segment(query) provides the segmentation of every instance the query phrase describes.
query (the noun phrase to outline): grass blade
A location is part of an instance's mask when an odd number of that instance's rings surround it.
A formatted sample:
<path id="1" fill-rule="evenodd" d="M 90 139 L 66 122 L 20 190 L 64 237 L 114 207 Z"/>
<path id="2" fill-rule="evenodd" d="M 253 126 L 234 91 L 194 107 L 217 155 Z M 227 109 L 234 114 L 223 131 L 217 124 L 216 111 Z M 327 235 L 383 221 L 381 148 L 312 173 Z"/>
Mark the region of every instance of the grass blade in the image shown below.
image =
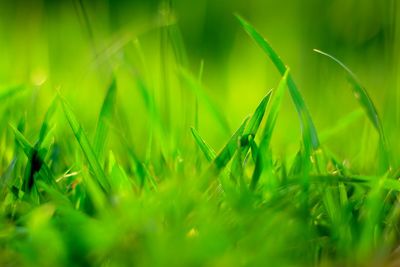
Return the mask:
<path id="1" fill-rule="evenodd" d="M 208 109 L 216 119 L 222 127 L 225 133 L 229 133 L 230 132 L 229 127 L 229 125 L 225 117 L 219 109 L 209 98 L 205 93 L 202 87 L 202 86 L 196 78 L 191 74 L 187 71 L 181 67 L 180 72 L 180 76 L 181 76 L 183 80 L 198 98 L 199 100 L 203 102 Z"/>
<path id="2" fill-rule="evenodd" d="M 58 103 L 58 97 L 55 97 L 52 101 L 50 105 L 50 106 L 46 112 L 45 116 L 40 129 L 39 136 L 38 140 L 35 145 L 38 149 L 39 148 L 41 147 L 49 132 L 51 128 L 51 121 L 56 111 Z"/>
<path id="3" fill-rule="evenodd" d="M 266 122 L 266 124 L 261 137 L 261 141 L 258 150 L 256 154 L 256 163 L 251 182 L 250 187 L 251 190 L 254 190 L 260 178 L 263 169 L 264 161 L 264 154 L 268 152 L 268 149 L 279 111 L 281 107 L 283 97 L 287 84 L 287 80 L 289 73 L 289 69 L 287 69 L 280 82 L 277 88 L 273 97 Z"/>
<path id="4" fill-rule="evenodd" d="M 196 129 L 192 127 L 191 130 L 193 136 L 198 146 L 204 154 L 207 160 L 207 161 L 212 162 L 216 157 L 216 153 L 204 140 L 200 135 Z"/>
<path id="5" fill-rule="evenodd" d="M 237 154 L 236 154 L 232 164 L 233 168 L 233 172 L 240 178 L 242 175 L 243 168 L 242 166 L 250 147 L 256 147 L 252 144 L 255 144 L 254 138 L 258 130 L 264 116 L 266 108 L 272 93 L 271 89 L 267 94 L 262 100 L 257 107 L 245 129 L 240 141 L 240 145 L 241 147 Z"/>
<path id="6" fill-rule="evenodd" d="M 0 101 L 2 101 L 6 100 L 11 97 L 24 90 L 25 90 L 25 86 L 21 85 L 16 85 L 18 86 L 13 86 L 7 89 L 0 92 Z"/>
<path id="7" fill-rule="evenodd" d="M 238 147 L 238 143 L 239 139 L 241 136 L 249 119 L 249 117 L 244 120 L 244 121 L 235 133 L 234 133 L 225 146 L 220 152 L 214 160 L 214 164 L 219 170 L 225 167 L 231 159 Z"/>
<path id="8" fill-rule="evenodd" d="M 66 101 L 60 97 L 63 109 L 67 119 L 74 134 L 85 156 L 94 175 L 104 190 L 108 191 L 109 185 L 103 170 L 89 141 L 87 136 L 84 132 L 82 127 L 77 120 L 76 117 L 69 106 Z"/>
<path id="9" fill-rule="evenodd" d="M 244 136 L 249 135 L 253 137 L 255 136 L 258 130 L 265 113 L 266 108 L 271 96 L 272 92 L 272 90 L 270 90 L 257 107 L 255 111 L 245 129 L 243 134 Z"/>
<path id="10" fill-rule="evenodd" d="M 346 71 L 348 79 L 351 84 L 353 89 L 353 93 L 355 97 L 358 101 L 361 106 L 365 111 L 367 116 L 380 136 L 381 142 L 386 154 L 386 158 L 388 155 L 388 149 L 387 140 L 384 131 L 384 129 L 379 116 L 376 108 L 373 102 L 365 88 L 361 84 L 355 74 L 343 63 L 339 60 L 333 56 L 327 53 L 317 49 L 314 49 L 315 52 L 325 56 L 334 61 Z M 389 162 L 386 163 L 389 164 Z"/>
<path id="11" fill-rule="evenodd" d="M 287 78 L 287 85 L 298 114 L 300 121 L 304 144 L 308 146 L 307 142 L 312 146 L 313 150 L 317 150 L 319 147 L 319 139 L 313 122 L 311 116 L 299 91 L 290 73 Z M 260 47 L 266 53 L 282 76 L 286 73 L 287 68 L 279 56 L 268 42 L 257 31 L 251 24 L 238 15 L 236 16 L 241 25 L 247 33 Z"/>
<path id="12" fill-rule="evenodd" d="M 102 163 L 104 159 L 104 156 L 109 128 L 109 122 L 113 114 L 113 109 L 115 105 L 116 99 L 117 87 L 115 78 L 114 77 L 109 87 L 101 109 L 98 120 L 94 139 L 93 146 L 94 151 L 98 158 L 100 163 Z"/>

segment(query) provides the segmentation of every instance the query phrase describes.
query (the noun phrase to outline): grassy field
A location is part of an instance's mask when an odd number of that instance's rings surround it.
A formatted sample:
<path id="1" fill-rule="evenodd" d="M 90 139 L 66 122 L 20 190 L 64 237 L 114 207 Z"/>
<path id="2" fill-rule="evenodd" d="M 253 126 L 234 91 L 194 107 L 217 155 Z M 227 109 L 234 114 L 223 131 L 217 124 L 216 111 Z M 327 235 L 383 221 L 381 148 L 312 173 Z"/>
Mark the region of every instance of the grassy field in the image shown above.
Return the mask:
<path id="1" fill-rule="evenodd" d="M 43 0 L 25 1 L 0 2 L 0 266 L 348 266 L 400 266 L 400 260 L 400 125 L 400 81 L 399 70 L 400 25 L 397 21 L 400 9 L 396 1 L 318 0 L 296 1 L 192 1 L 68 1 L 61 3 Z"/>

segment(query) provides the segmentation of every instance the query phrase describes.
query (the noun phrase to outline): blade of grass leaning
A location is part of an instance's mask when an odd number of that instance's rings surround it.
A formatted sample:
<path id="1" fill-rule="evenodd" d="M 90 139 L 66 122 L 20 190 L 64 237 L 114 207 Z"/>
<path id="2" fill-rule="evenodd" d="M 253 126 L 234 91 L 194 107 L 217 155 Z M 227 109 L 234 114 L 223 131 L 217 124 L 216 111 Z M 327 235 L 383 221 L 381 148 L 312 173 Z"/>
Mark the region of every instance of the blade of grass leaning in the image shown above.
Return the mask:
<path id="1" fill-rule="evenodd" d="M 30 143 L 23 135 L 19 130 L 14 127 L 15 126 L 10 125 L 11 129 L 12 129 L 16 139 L 18 143 L 21 147 L 24 152 L 29 159 L 32 155 L 33 151 L 33 147 Z"/>
<path id="2" fill-rule="evenodd" d="M 13 86 L 1 91 L 0 94 L 0 101 L 2 101 L 6 100 L 11 97 L 15 95 L 24 90 L 25 90 L 26 87 L 22 85 L 16 85 L 18 86 Z"/>
<path id="3" fill-rule="evenodd" d="M 49 132 L 52 124 L 51 121 L 54 116 L 55 113 L 58 105 L 58 97 L 55 97 L 52 101 L 46 113 L 40 129 L 38 140 L 35 145 L 36 146 L 39 148 L 41 147 Z"/>
<path id="4" fill-rule="evenodd" d="M 355 97 L 359 103 L 366 113 L 367 116 L 380 136 L 381 144 L 384 150 L 386 158 L 386 163 L 389 169 L 390 165 L 388 154 L 388 146 L 386 137 L 385 132 L 376 108 L 366 89 L 362 86 L 357 77 L 346 65 L 339 60 L 333 56 L 327 53 L 317 49 L 314 49 L 315 52 L 327 57 L 335 62 L 344 69 L 347 74 L 349 82 L 351 83 L 353 89 L 353 93 Z"/>
<path id="5" fill-rule="evenodd" d="M 250 189 L 253 190 L 255 189 L 261 175 L 263 169 L 264 161 L 263 156 L 264 158 L 264 153 L 268 152 L 270 142 L 277 118 L 282 102 L 286 86 L 287 86 L 287 80 L 289 73 L 289 69 L 287 69 L 280 81 L 278 86 L 271 101 L 271 106 L 269 109 L 268 115 L 266 121 L 266 123 L 261 136 L 261 141 L 256 154 L 256 159 L 255 168 L 253 172 L 252 179 L 250 185 Z"/>
<path id="6" fill-rule="evenodd" d="M 108 191 L 110 187 L 106 178 L 105 174 L 97 157 L 90 143 L 88 138 L 79 122 L 66 101 L 61 96 L 60 98 L 64 113 L 77 140 L 83 152 L 96 179 L 100 184 L 103 190 Z"/>
<path id="7" fill-rule="evenodd" d="M 290 73 L 289 73 L 287 77 L 287 85 L 292 99 L 296 108 L 299 118 L 301 126 L 303 141 L 310 144 L 312 146 L 313 150 L 317 150 L 319 147 L 319 138 L 310 114 L 302 97 Z M 253 26 L 240 16 L 236 15 L 241 25 L 247 33 L 260 47 L 268 56 L 271 60 L 282 76 L 286 73 L 287 68 L 279 56 L 272 47 Z"/>
<path id="8" fill-rule="evenodd" d="M 230 128 L 228 122 L 225 117 L 219 109 L 209 98 L 205 93 L 202 86 L 196 78 L 186 70 L 184 68 L 180 68 L 179 74 L 190 90 L 192 90 L 194 94 L 198 97 L 199 101 L 203 102 L 204 104 L 211 113 L 219 123 L 225 133 L 229 133 L 230 132 Z"/>
<path id="9" fill-rule="evenodd" d="M 231 137 L 228 142 L 224 147 L 218 154 L 214 160 L 213 163 L 218 170 L 220 170 L 226 166 L 233 156 L 238 147 L 239 138 L 240 138 L 243 133 L 244 130 L 249 119 L 249 117 L 248 116 L 237 130 Z"/>
<path id="10" fill-rule="evenodd" d="M 196 129 L 192 127 L 191 130 L 193 136 L 195 140 L 197 145 L 206 157 L 207 161 L 212 162 L 216 157 L 216 153 L 204 140 L 200 135 Z"/>
<path id="11" fill-rule="evenodd" d="M 250 135 L 253 137 L 255 136 L 258 130 L 265 113 L 266 108 L 272 94 L 272 90 L 270 90 L 263 98 L 262 100 L 257 107 L 251 118 L 244 131 L 243 135 L 245 136 Z"/>
<path id="12" fill-rule="evenodd" d="M 248 124 L 247 124 L 242 136 L 240 139 L 240 148 L 233 159 L 232 168 L 234 176 L 238 176 L 238 178 L 241 178 L 243 170 L 242 165 L 251 146 L 251 142 L 254 142 L 254 138 L 258 131 L 260 125 L 264 116 L 266 108 L 272 93 L 272 89 L 263 98 L 257 107 L 255 111 L 251 117 Z"/>
<path id="13" fill-rule="evenodd" d="M 115 77 L 108 88 L 106 96 L 104 99 L 102 107 L 99 116 L 93 144 L 94 151 L 97 156 L 100 163 L 104 162 L 104 155 L 106 147 L 107 139 L 109 131 L 109 123 L 113 114 L 113 109 L 115 105 L 116 99 L 117 87 Z"/>

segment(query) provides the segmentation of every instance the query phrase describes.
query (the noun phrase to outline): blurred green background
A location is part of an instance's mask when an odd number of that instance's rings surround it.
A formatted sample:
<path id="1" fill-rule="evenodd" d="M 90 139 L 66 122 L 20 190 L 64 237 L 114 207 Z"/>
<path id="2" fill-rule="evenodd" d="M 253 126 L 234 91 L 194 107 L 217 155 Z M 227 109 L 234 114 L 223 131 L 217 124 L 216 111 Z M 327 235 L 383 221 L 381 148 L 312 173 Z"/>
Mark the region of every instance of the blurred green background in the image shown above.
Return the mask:
<path id="1" fill-rule="evenodd" d="M 400 28 L 396 18 L 400 12 L 397 0 L 273 0 L 170 1 L 105 1 L 84 1 L 17 0 L 0 2 L 0 90 L 16 85 L 22 85 L 30 90 L 23 100 L 14 99 L 3 105 L 1 112 L 16 120 L 25 115 L 32 134 L 37 132 L 40 119 L 58 89 L 69 100 L 89 133 L 93 132 L 97 115 L 112 75 L 116 76 L 118 86 L 119 126 L 127 128 L 139 154 L 143 155 L 152 123 L 147 113 L 143 98 L 137 88 L 137 77 L 142 77 L 153 91 L 161 110 L 164 127 L 173 148 L 178 137 L 180 147 L 192 142 L 189 127 L 195 123 L 194 114 L 195 100 L 178 78 L 176 66 L 183 66 L 197 77 L 202 61 L 204 65 L 202 80 L 206 93 L 228 120 L 230 131 L 225 131 L 203 104 L 199 102 L 199 130 L 212 146 L 218 149 L 246 115 L 250 113 L 269 89 L 276 87 L 280 77 L 272 64 L 263 53 L 242 30 L 233 14 L 238 13 L 247 19 L 268 39 L 290 68 L 309 108 L 319 132 L 326 137 L 323 141 L 329 148 L 361 169 L 368 169 L 375 156 L 377 136 L 364 115 L 359 115 L 345 128 L 333 131 L 342 118 L 359 108 L 342 71 L 330 61 L 313 52 L 314 47 L 330 53 L 343 61 L 355 72 L 375 103 L 387 130 L 393 153 L 399 153 L 400 147 L 397 137 L 400 120 L 399 66 Z M 295 154 L 300 141 L 300 128 L 291 100 L 287 94 L 273 141 L 273 149 L 282 157 Z M 113 150 L 121 149 L 124 145 L 116 138 L 112 139 Z"/>

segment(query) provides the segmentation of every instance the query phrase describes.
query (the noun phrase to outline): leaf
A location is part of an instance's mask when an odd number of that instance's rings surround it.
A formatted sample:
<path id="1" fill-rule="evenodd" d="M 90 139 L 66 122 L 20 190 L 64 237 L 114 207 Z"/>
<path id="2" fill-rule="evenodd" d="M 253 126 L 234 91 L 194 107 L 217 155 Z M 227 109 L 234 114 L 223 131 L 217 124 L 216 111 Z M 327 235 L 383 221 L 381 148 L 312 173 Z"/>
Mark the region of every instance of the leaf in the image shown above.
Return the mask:
<path id="1" fill-rule="evenodd" d="M 263 169 L 264 161 L 264 154 L 268 152 L 270 142 L 272 135 L 276 122 L 279 111 L 281 107 L 283 97 L 287 83 L 287 78 L 289 74 L 289 69 L 287 69 L 284 75 L 283 75 L 271 101 L 271 105 L 263 132 L 261 137 L 261 141 L 258 149 L 258 153 L 256 153 L 256 164 L 253 173 L 250 187 L 253 191 L 255 189 L 261 175 Z"/>
<path id="2" fill-rule="evenodd" d="M 388 156 L 388 147 L 387 140 L 385 134 L 384 129 L 379 116 L 376 108 L 373 102 L 365 88 L 361 84 L 355 74 L 343 63 L 339 60 L 333 56 L 325 52 L 315 49 L 313 50 L 318 53 L 327 57 L 335 62 L 345 70 L 347 74 L 349 82 L 351 83 L 353 89 L 353 93 L 360 105 L 364 110 L 366 112 L 367 116 L 380 136 L 382 146 L 384 150 L 387 158 Z M 386 164 L 390 164 L 388 161 Z"/>
<path id="3" fill-rule="evenodd" d="M 113 114 L 113 110 L 115 105 L 117 88 L 116 82 L 115 78 L 113 78 L 103 102 L 103 104 L 99 116 L 93 144 L 94 151 L 97 156 L 100 163 L 102 163 L 104 159 L 104 153 L 105 153 L 107 137 L 109 132 L 109 123 Z"/>
<path id="4" fill-rule="evenodd" d="M 197 130 L 196 129 L 192 127 L 191 130 L 193 136 L 198 146 L 204 154 L 206 158 L 209 162 L 212 162 L 216 157 L 216 153 L 204 140 L 199 134 Z"/>
<path id="5" fill-rule="evenodd" d="M 179 73 L 183 80 L 193 92 L 197 97 L 200 101 L 202 101 L 214 117 L 219 123 L 224 131 L 226 133 L 230 132 L 229 127 L 229 125 L 225 117 L 219 109 L 209 98 L 205 93 L 202 87 L 202 86 L 196 78 L 191 74 L 189 72 L 182 68 L 180 68 L 180 72 Z"/>
<path id="6" fill-rule="evenodd" d="M 60 98 L 64 112 L 72 130 L 82 150 L 96 179 L 100 184 L 102 188 L 108 192 L 110 186 L 109 185 L 103 170 L 89 141 L 82 127 L 77 120 L 76 117 L 69 106 L 66 101 L 60 97 Z"/>
<path id="7" fill-rule="evenodd" d="M 36 142 L 35 147 L 40 148 L 45 140 L 50 128 L 51 128 L 51 121 L 56 111 L 58 102 L 58 97 L 55 97 L 52 101 L 46 113 L 40 129 L 38 141 Z"/>
<path id="8" fill-rule="evenodd" d="M 238 145 L 239 139 L 243 132 L 245 128 L 246 124 L 249 119 L 249 117 L 247 117 L 238 129 L 232 136 L 224 147 L 219 153 L 213 162 L 214 164 L 219 170 L 225 167 L 232 157 L 238 147 Z"/>
<path id="9" fill-rule="evenodd" d="M 298 114 L 301 126 L 303 139 L 305 146 L 311 145 L 313 150 L 317 150 L 319 147 L 319 139 L 313 122 L 311 116 L 299 91 L 290 73 L 289 73 L 287 77 L 287 85 Z M 237 14 L 236 16 L 241 25 L 247 33 L 260 47 L 268 56 L 274 64 L 282 76 L 286 73 L 287 68 L 283 62 L 275 51 L 272 47 L 257 31 L 254 27 L 241 17 Z"/>
<path id="10" fill-rule="evenodd" d="M 44 156 L 43 150 L 38 150 L 38 147 L 33 147 L 29 142 L 23 135 L 23 134 L 14 127 L 10 125 L 10 126 L 14 132 L 16 139 L 18 143 L 21 147 L 28 158 L 28 162 L 25 171 L 25 175 L 23 183 L 23 190 L 26 192 L 30 192 L 32 188 L 35 183 L 36 174 L 41 173 L 41 177 L 46 179 L 47 183 L 53 183 L 53 176 L 51 170 L 43 160 Z"/>
<path id="11" fill-rule="evenodd" d="M 21 85 L 16 85 L 18 86 L 13 86 L 6 89 L 7 90 L 2 90 L 0 93 L 0 101 L 3 101 L 11 97 L 24 90 L 25 90 L 25 86 Z"/>
<path id="12" fill-rule="evenodd" d="M 255 145 L 254 138 L 258 130 L 264 116 L 266 108 L 272 93 L 271 89 L 267 94 L 261 101 L 257 107 L 245 129 L 240 141 L 240 150 L 237 152 L 233 161 L 233 171 L 235 175 L 241 177 L 242 175 L 243 167 L 242 167 L 244 159 L 245 159 L 249 149 L 254 143 Z M 254 149 L 254 144 L 253 147 Z"/>

